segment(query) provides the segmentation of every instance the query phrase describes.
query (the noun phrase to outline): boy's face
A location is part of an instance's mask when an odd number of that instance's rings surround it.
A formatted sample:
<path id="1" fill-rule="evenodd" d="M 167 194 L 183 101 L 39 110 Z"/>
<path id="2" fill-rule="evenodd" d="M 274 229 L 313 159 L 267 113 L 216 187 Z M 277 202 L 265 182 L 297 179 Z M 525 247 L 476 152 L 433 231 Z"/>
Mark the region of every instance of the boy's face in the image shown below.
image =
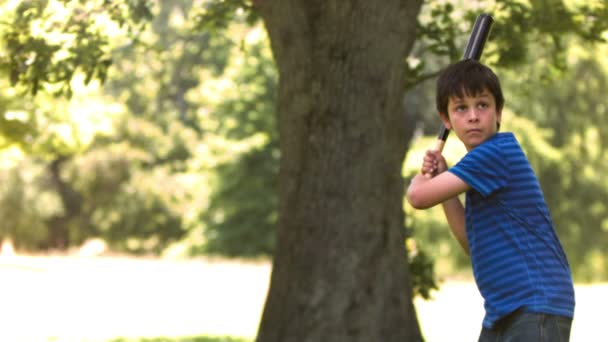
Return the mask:
<path id="1" fill-rule="evenodd" d="M 488 91 L 485 88 L 482 92 L 473 96 L 466 94 L 463 98 L 453 97 L 449 97 L 448 108 L 448 117 L 444 113 L 440 113 L 445 126 L 449 129 L 453 130 L 458 137 L 464 144 L 468 152 L 469 151 L 497 133 L 497 123 L 499 123 L 501 118 L 501 112 L 497 110 L 494 96 Z"/>

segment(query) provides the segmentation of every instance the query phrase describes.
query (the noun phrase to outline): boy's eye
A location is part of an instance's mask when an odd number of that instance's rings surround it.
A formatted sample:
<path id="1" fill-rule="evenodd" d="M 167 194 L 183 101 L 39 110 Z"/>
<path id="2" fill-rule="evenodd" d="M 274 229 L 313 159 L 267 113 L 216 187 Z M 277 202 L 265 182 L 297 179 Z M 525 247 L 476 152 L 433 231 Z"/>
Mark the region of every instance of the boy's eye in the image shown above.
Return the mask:
<path id="1" fill-rule="evenodd" d="M 486 108 L 490 105 L 489 104 L 485 102 L 480 102 L 479 104 L 478 102 L 478 107 L 481 108 L 485 109 Z"/>
<path id="2" fill-rule="evenodd" d="M 455 107 L 455 111 L 460 112 L 464 111 L 466 110 L 466 106 L 464 105 L 459 105 Z"/>

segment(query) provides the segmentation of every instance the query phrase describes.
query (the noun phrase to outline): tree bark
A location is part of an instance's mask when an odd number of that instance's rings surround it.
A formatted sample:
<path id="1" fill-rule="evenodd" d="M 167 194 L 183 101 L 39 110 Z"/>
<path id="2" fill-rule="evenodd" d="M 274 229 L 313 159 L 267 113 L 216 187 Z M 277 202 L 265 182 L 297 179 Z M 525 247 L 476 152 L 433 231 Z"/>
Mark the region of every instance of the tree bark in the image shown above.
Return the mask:
<path id="1" fill-rule="evenodd" d="M 265 23 L 279 72 L 279 95 L 278 114 L 281 154 L 279 182 L 279 218 L 277 243 L 270 286 L 257 338 L 258 342 L 379 341 L 421 341 L 421 336 L 413 304 L 404 243 L 403 182 L 401 170 L 411 129 L 407 128 L 406 115 L 402 107 L 405 59 L 415 41 L 415 24 L 422 0 L 355 1 L 333 0 L 259 0 L 255 3 Z"/>
<path id="2" fill-rule="evenodd" d="M 55 187 L 64 209 L 62 215 L 55 215 L 46 220 L 48 232 L 48 238 L 45 246 L 40 247 L 61 250 L 66 250 L 70 245 L 70 231 L 69 226 L 71 221 L 78 218 L 81 212 L 81 205 L 82 199 L 79 193 L 74 190 L 71 185 L 62 179 L 61 174 L 61 170 L 63 166 L 70 158 L 65 156 L 56 156 L 48 166 L 51 184 Z"/>

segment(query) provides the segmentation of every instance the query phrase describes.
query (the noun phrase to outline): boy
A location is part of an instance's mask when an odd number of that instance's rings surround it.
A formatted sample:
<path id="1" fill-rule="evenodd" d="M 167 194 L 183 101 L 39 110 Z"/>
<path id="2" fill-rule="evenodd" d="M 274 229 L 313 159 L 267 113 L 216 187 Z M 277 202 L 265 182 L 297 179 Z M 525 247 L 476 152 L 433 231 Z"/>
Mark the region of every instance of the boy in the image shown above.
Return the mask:
<path id="1" fill-rule="evenodd" d="M 574 309 L 574 292 L 571 274 L 566 257 L 555 233 L 549 212 L 535 174 L 513 133 L 498 133 L 504 100 L 498 78 L 490 68 L 470 59 L 453 64 L 443 71 L 437 82 L 437 109 L 446 128 L 451 129 L 464 144 L 468 152 L 456 165 L 449 169 L 440 151 L 426 151 L 420 174 L 412 180 L 407 192 L 407 199 L 414 208 L 423 209 L 441 203 L 452 233 L 471 259 L 475 280 L 485 303 L 485 314 L 479 341 L 546 341 L 551 342 L 568 341 Z M 458 195 L 466 192 L 466 208 L 461 204 Z"/>

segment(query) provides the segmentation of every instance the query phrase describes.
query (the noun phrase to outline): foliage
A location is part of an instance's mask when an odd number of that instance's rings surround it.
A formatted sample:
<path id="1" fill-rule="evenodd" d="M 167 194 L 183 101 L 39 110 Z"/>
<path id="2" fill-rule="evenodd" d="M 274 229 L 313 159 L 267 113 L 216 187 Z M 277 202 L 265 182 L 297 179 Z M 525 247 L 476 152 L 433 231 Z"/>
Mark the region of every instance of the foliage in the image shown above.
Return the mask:
<path id="1" fill-rule="evenodd" d="M 3 91 L 0 95 L 0 149 L 15 145 L 25 147 L 28 138 L 35 134 L 36 129 L 33 115 L 31 115 L 27 104 L 23 104 L 16 101 L 14 97 Z M 6 82 L 0 81 L 0 86 L 5 85 Z"/>
<path id="2" fill-rule="evenodd" d="M 204 31 L 215 31 L 227 28 L 231 22 L 238 20 L 238 13 L 244 11 L 246 14 L 245 21 L 249 26 L 253 26 L 259 18 L 253 6 L 253 0 L 226 0 L 222 1 L 209 1 L 200 7 L 200 8 L 194 15 L 196 29 Z"/>
<path id="3" fill-rule="evenodd" d="M 154 19 L 150 24 L 150 28 L 142 33 L 137 44 L 129 44 L 113 52 L 114 67 L 104 90 L 115 98 L 123 101 L 133 116 L 141 117 L 158 126 L 162 132 L 170 127 L 181 124 L 183 130 L 194 130 L 197 135 L 202 133 L 201 122 L 204 118 L 200 117 L 201 110 L 192 91 L 206 82 L 208 78 L 212 78 L 222 74 L 228 60 L 231 49 L 235 44 L 228 35 L 220 34 L 212 35 L 208 32 L 200 32 L 193 30 L 191 23 L 192 1 L 183 0 L 170 2 L 159 1 Z"/>
<path id="4" fill-rule="evenodd" d="M 131 43 L 112 51 L 112 58 L 120 58 L 108 75 L 108 95 L 138 99 L 127 103 L 136 115 L 127 112 L 111 98 L 98 94 L 86 93 L 78 81 L 81 76 L 75 75 L 69 87 L 72 96 L 68 100 L 51 96 L 45 92 L 39 92 L 36 97 L 12 98 L 15 107 L 22 103 L 28 117 L 35 118 L 27 145 L 21 145 L 37 166 L 60 159 L 67 159 L 59 167 L 54 181 L 43 181 L 36 187 L 28 187 L 32 192 L 52 193 L 71 192 L 83 202 L 73 213 L 66 209 L 67 203 L 60 200 L 52 217 L 40 217 L 29 211 L 24 216 L 42 222 L 36 235 L 38 239 L 51 239 L 49 232 L 56 226 L 62 227 L 59 233 L 68 245 L 78 244 L 92 236 L 100 236 L 108 240 L 114 249 L 135 252 L 158 253 L 184 235 L 186 208 L 183 201 L 192 200 L 191 192 L 183 190 L 198 181 L 183 181 L 189 177 L 176 171 L 186 169 L 196 143 L 196 109 L 184 105 L 185 91 L 197 85 L 198 80 L 185 71 L 192 71 L 192 62 L 196 65 L 208 63 L 210 57 L 219 62 L 217 70 L 221 70 L 221 46 L 217 45 L 219 53 L 205 53 L 205 43 L 194 49 L 173 49 L 175 56 L 165 53 L 166 40 L 184 46 L 194 41 L 209 42 L 208 35 L 196 33 L 176 37 L 176 31 L 166 29 L 170 17 L 163 15 L 162 10 L 152 27 L 159 34 L 137 44 Z M 20 242 L 30 248 L 41 246 L 55 247 L 53 241 L 43 243 L 29 239 Z M 166 80 L 154 93 L 145 85 L 155 84 L 154 77 Z M 129 8 L 143 2 L 133 1 L 105 9 Z M 137 58 L 146 62 L 137 63 L 138 72 L 133 72 L 132 56 L 143 51 Z M 174 2 L 162 8 L 169 12 L 184 5 Z M 168 68 L 156 62 L 162 54 L 164 62 L 177 68 Z M 60 5 L 50 1 L 47 5 L 56 11 Z M 81 6 L 71 2 L 64 2 L 65 6 Z M 136 104 L 157 104 L 161 106 L 140 106 Z M 32 171 L 19 169 L 19 175 Z M 96 87 L 92 81 L 87 89 Z M 100 111 L 102 119 L 94 116 Z M 139 81 L 142 87 L 133 87 Z M 10 142 L 20 142 L 12 137 Z M 124 42 L 124 36 L 116 41 Z M 6 232 L 14 238 L 14 232 Z M 44 172 L 39 179 L 45 180 Z M 149 73 L 156 66 L 156 72 Z M 137 75 L 147 75 L 142 79 Z"/>
<path id="5" fill-rule="evenodd" d="M 410 247 L 408 249 L 409 267 L 412 285 L 412 290 L 415 295 L 419 295 L 425 299 L 431 299 L 431 290 L 438 290 L 438 286 L 434 267 L 435 263 L 432 257 L 430 257 L 428 253 L 423 250 Z"/>
<path id="6" fill-rule="evenodd" d="M 151 253 L 158 254 L 170 244 L 183 236 L 182 215 L 175 203 L 180 201 L 179 195 L 183 188 L 176 180 L 174 176 L 169 176 L 161 170 L 150 171 L 138 169 L 133 163 L 142 155 L 121 145 L 96 148 L 74 159 L 66 170 L 74 187 L 83 198 L 82 222 L 79 231 L 79 236 L 76 242 L 80 243 L 90 236 L 102 236 L 114 250 L 138 253 Z"/>
<path id="7" fill-rule="evenodd" d="M 58 199 L 52 191 L 39 191 L 40 174 L 44 171 L 38 166 L 29 165 L 25 161 L 13 167 L 0 171 L 0 214 L 3 219 L 3 223 L 0 227 L 0 237 L 11 237 L 16 248 L 29 248 L 34 249 L 43 243 L 47 237 L 45 221 L 55 213 L 62 210 Z M 29 175 L 18 172 L 22 168 L 29 169 Z"/>
<path id="8" fill-rule="evenodd" d="M 112 62 L 111 55 L 111 35 L 108 31 L 108 25 L 115 21 L 120 26 L 126 25 L 132 30 L 151 18 L 148 0 L 130 0 L 122 2 L 106 1 L 95 4 L 74 0 L 60 0 L 32 1 L 20 1 L 6 20 L 1 37 L 7 53 L 0 58 L 0 68 L 9 70 L 11 84 L 24 87 L 34 95 L 41 89 L 55 84 L 59 88 L 52 91 L 58 94 L 72 96 L 71 80 L 79 70 L 85 74 L 85 85 L 95 78 L 103 82 L 106 78 L 108 69 Z"/>
<path id="9" fill-rule="evenodd" d="M 209 205 L 201 217 L 206 226 L 205 235 L 207 240 L 204 246 L 195 247 L 193 253 L 203 252 L 236 256 L 271 255 L 274 248 L 277 202 L 277 198 L 275 182 L 278 171 L 278 135 L 275 125 L 275 97 L 277 85 L 277 77 L 267 40 L 259 27 L 247 33 L 241 48 L 234 53 L 232 63 L 226 71 L 225 79 L 232 84 L 223 87 L 222 93 L 215 96 L 222 101 L 212 106 L 216 109 L 210 113 L 210 119 L 215 121 L 215 132 L 229 141 L 244 146 L 235 156 L 217 165 Z M 225 156 L 225 151 L 217 151 Z"/>

